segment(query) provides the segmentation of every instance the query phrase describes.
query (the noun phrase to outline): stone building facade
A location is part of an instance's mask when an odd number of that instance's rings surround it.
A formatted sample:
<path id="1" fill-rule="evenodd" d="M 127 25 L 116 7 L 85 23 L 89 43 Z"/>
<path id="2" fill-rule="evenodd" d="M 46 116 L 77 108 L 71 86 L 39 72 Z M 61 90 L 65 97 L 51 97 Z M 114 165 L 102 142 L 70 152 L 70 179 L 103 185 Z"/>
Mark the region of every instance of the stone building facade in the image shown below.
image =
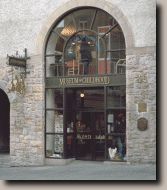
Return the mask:
<path id="1" fill-rule="evenodd" d="M 38 1 L 30 0 L 15 1 L 1 0 L 0 5 L 0 40 L 1 44 L 0 55 L 0 88 L 8 97 L 10 104 L 10 166 L 44 165 L 46 163 L 45 152 L 45 79 L 44 75 L 45 65 L 45 61 L 44 56 L 45 48 L 49 34 L 53 26 L 62 15 L 69 11 L 79 7 L 93 7 L 101 9 L 105 11 L 114 17 L 121 27 L 125 38 L 126 48 L 126 128 L 127 161 L 131 163 L 137 162 L 140 163 L 156 163 L 156 2 L 153 0 L 141 0 L 137 1 L 131 0 L 78 0 L 42 0 Z M 13 67 L 6 64 L 7 60 L 7 55 L 16 55 L 16 50 L 19 55 L 24 55 L 23 49 L 27 47 L 27 52 L 30 59 L 27 60 L 26 76 L 24 80 L 25 84 L 25 93 L 21 95 L 18 91 L 9 91 L 12 79 Z M 142 131 L 138 129 L 138 122 L 141 117 L 147 119 L 147 130 Z"/>

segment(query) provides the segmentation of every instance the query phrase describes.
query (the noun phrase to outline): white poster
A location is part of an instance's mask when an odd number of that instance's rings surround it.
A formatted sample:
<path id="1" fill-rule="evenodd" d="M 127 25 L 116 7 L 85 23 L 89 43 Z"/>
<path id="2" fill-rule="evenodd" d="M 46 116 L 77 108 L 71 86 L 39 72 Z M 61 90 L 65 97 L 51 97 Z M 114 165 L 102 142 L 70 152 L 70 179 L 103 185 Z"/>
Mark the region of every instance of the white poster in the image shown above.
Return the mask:
<path id="1" fill-rule="evenodd" d="M 113 123 L 114 121 L 114 115 L 112 114 L 108 114 L 108 123 Z"/>

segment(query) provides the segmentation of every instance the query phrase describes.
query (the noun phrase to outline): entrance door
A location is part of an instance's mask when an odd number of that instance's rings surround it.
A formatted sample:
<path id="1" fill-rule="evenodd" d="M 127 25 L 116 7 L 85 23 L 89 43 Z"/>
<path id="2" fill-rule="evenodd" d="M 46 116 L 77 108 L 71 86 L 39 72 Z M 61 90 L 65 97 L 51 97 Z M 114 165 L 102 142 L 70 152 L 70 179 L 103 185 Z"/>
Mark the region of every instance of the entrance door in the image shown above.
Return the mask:
<path id="1" fill-rule="evenodd" d="M 67 135 L 66 144 L 66 155 L 67 157 L 71 155 L 77 159 L 86 160 L 105 160 L 105 130 L 104 107 L 104 88 L 74 88 L 72 89 L 66 89 L 65 108 L 66 112 L 65 117 L 67 130 L 66 131 L 66 137 Z"/>
<path id="2" fill-rule="evenodd" d="M 104 160 L 105 152 L 105 127 L 104 116 L 104 112 L 100 111 L 99 112 L 81 111 L 82 112 L 78 112 L 81 118 L 78 118 L 78 122 L 76 124 L 76 157 L 77 159 L 86 160 Z"/>
<path id="3" fill-rule="evenodd" d="M 0 89 L 0 153 L 9 152 L 9 120 L 10 106 L 8 98 L 6 94 Z"/>

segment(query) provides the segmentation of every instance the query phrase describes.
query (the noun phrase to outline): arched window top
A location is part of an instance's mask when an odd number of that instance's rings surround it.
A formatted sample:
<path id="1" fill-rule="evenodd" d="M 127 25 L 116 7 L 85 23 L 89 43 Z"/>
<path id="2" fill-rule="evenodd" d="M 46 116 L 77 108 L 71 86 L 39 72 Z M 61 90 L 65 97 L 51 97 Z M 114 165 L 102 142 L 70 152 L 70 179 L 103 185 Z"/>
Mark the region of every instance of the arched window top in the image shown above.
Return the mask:
<path id="1" fill-rule="evenodd" d="M 45 51 L 46 61 L 46 77 L 70 76 L 73 75 L 99 75 L 117 73 L 125 74 L 125 61 L 123 62 L 124 64 L 117 64 L 120 63 L 120 59 L 125 60 L 125 42 L 123 33 L 119 25 L 115 19 L 110 15 L 104 11 L 100 9 L 94 8 L 80 8 L 82 9 L 77 9 L 63 16 L 54 26 L 51 31 L 47 42 Z"/>

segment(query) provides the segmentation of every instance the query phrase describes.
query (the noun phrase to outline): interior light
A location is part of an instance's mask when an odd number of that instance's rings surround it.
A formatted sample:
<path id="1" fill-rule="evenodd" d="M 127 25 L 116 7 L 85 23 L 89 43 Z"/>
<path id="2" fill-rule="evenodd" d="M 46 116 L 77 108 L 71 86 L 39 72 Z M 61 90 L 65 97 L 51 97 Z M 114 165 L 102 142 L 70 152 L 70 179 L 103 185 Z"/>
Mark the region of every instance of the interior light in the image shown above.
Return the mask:
<path id="1" fill-rule="evenodd" d="M 85 96 L 84 93 L 80 93 L 80 97 L 83 98 Z"/>

